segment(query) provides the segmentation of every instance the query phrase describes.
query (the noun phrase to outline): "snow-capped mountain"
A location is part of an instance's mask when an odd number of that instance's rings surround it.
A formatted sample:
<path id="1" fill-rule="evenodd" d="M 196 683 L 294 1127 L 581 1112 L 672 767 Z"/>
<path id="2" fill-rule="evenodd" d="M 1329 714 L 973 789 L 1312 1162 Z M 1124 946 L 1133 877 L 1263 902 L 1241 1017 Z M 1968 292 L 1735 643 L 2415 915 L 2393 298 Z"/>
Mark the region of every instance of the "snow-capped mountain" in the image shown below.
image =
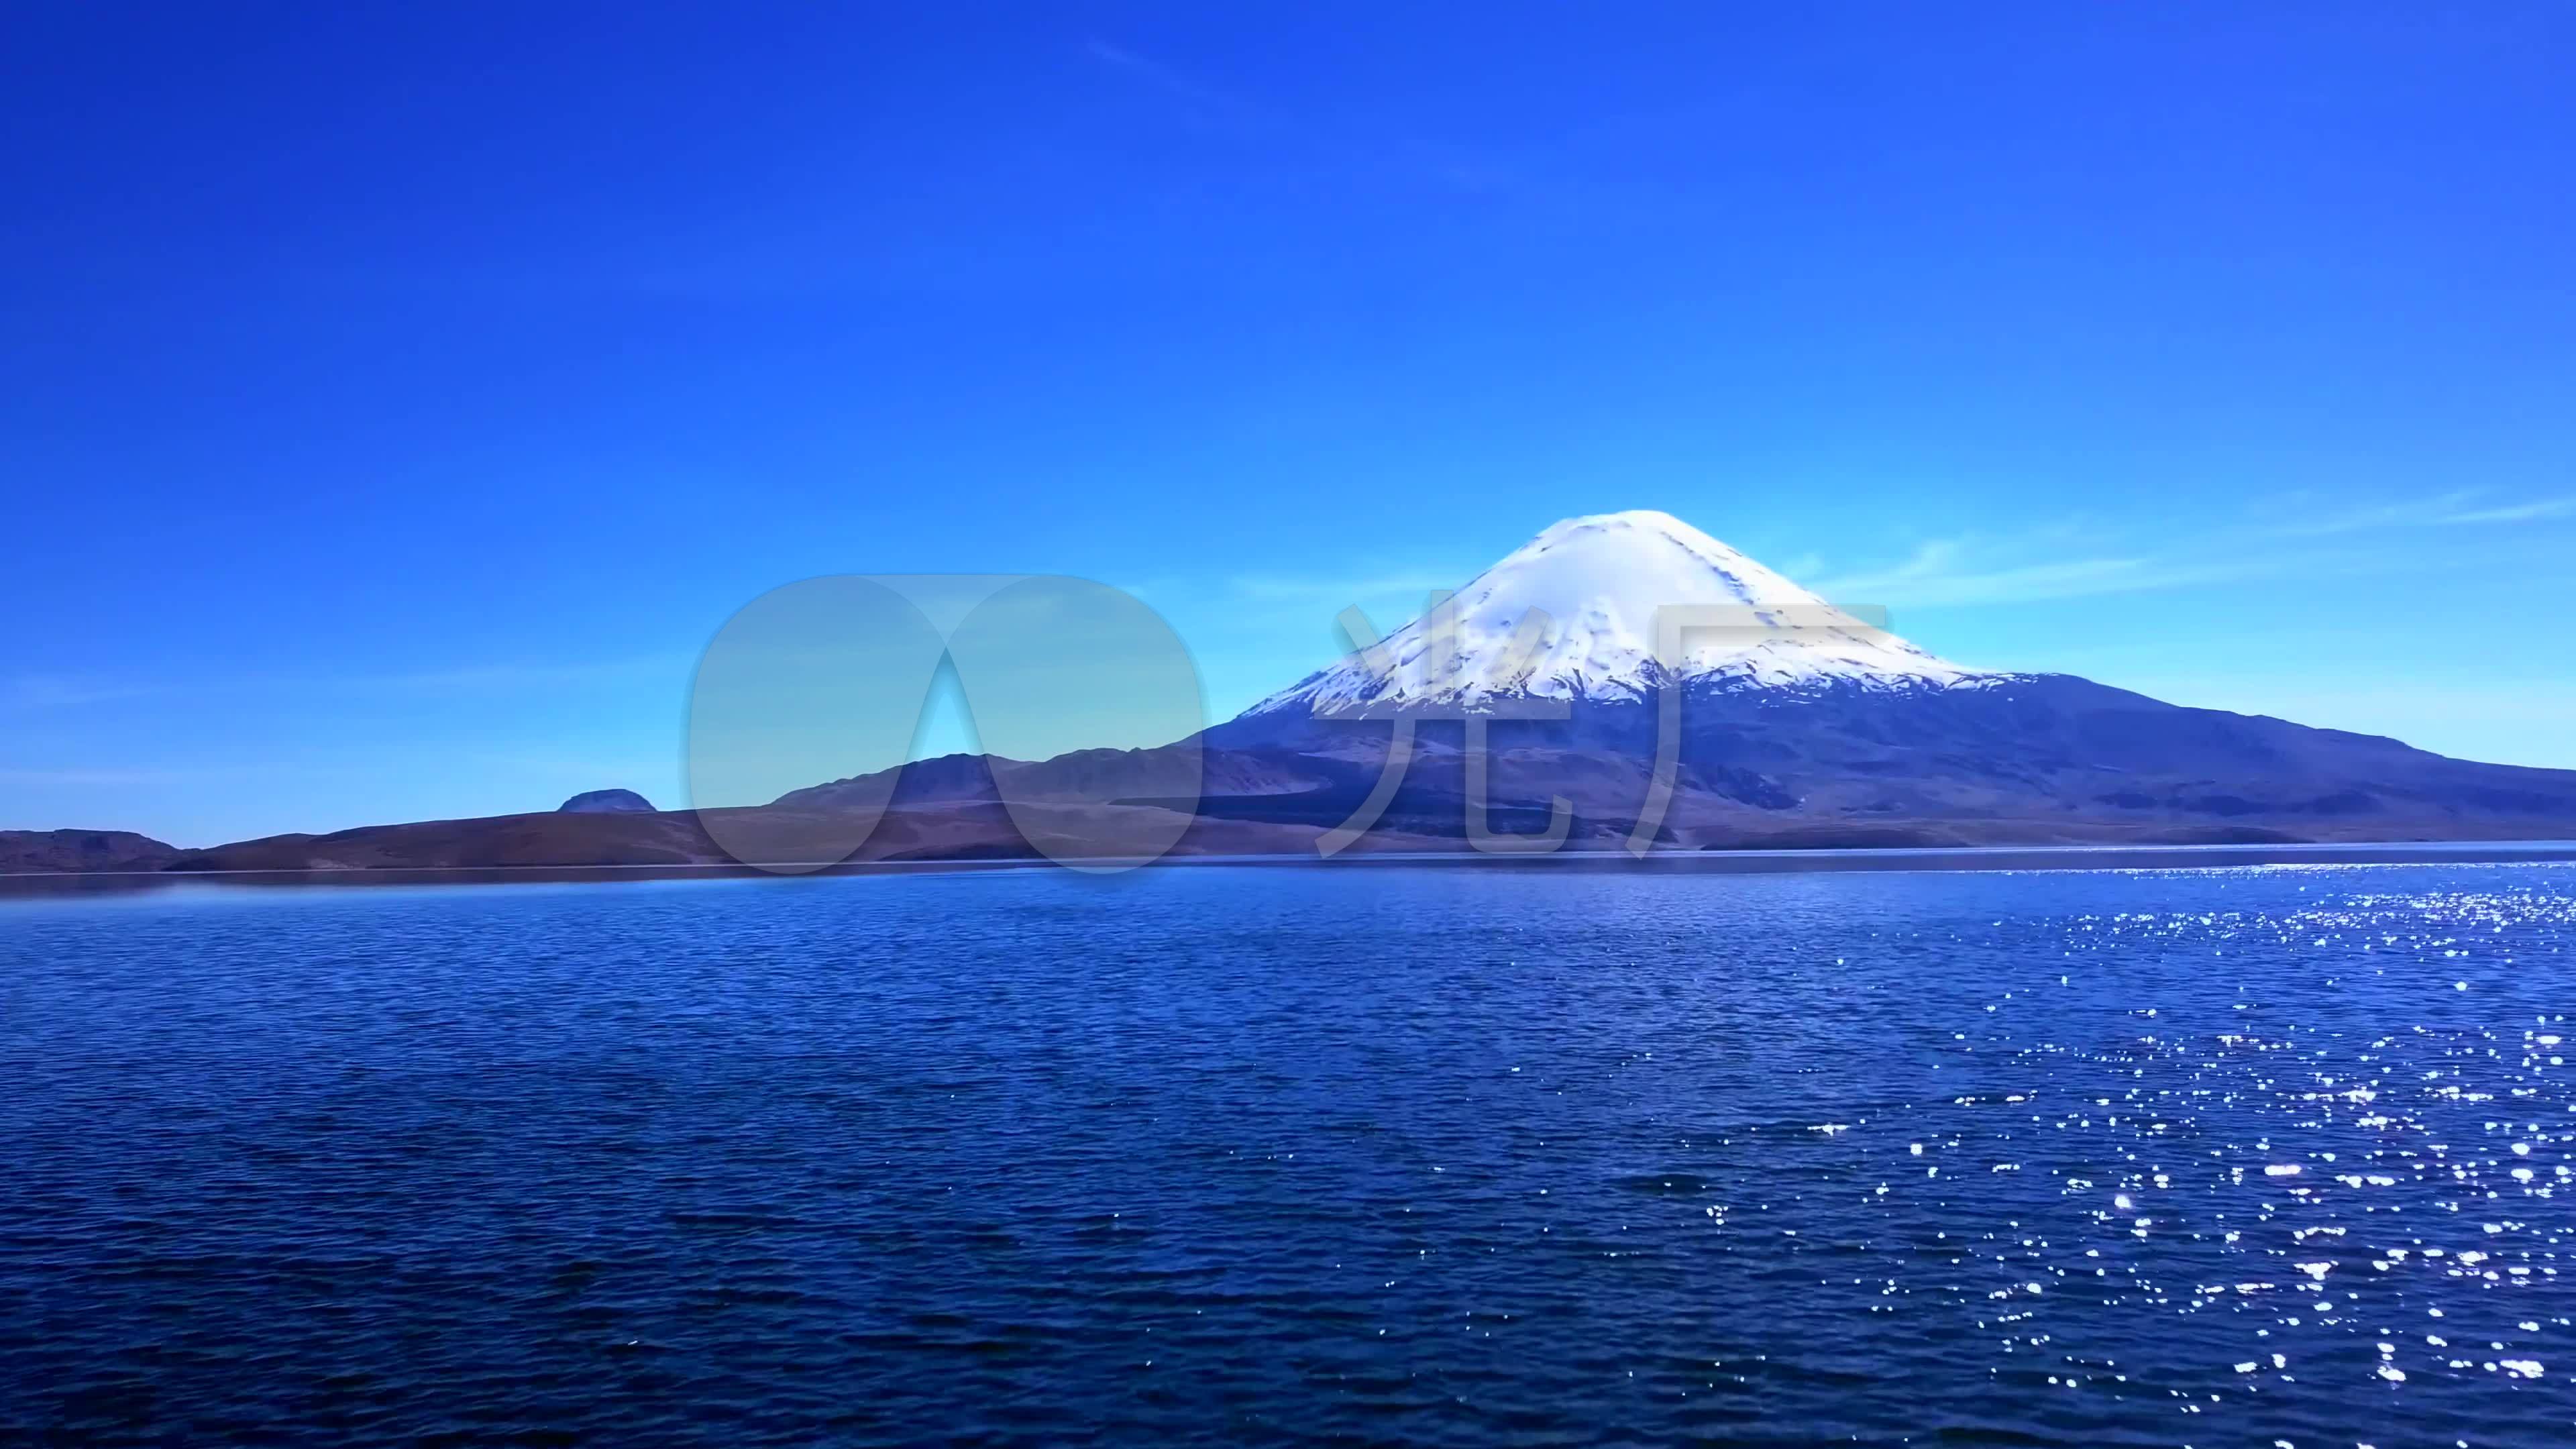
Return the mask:
<path id="1" fill-rule="evenodd" d="M 1637 700 L 1666 685 L 1706 683 L 1787 688 L 1842 684 L 1882 689 L 1974 687 L 2014 677 L 1957 666 L 1858 618 L 1666 512 L 1639 510 L 1566 519 L 1546 529 L 1424 617 L 1250 709 L 1245 719 L 1284 711 L 1325 715 L 1372 714 L 1424 705 L 1478 706 L 1517 696 L 1602 702 Z"/>
<path id="2" fill-rule="evenodd" d="M 840 859 L 852 849 L 851 814 L 866 816 L 864 859 L 957 860 L 1084 854 L 1316 855 L 1319 850 L 1488 849 L 1500 835 L 1594 851 L 2083 844 L 2275 844 L 2306 841 L 2565 840 L 2576 836 L 2576 773 L 2451 760 L 2386 739 L 2164 702 L 2071 675 L 1999 673 L 1960 667 L 1875 627 L 1667 514 L 1629 511 L 1558 522 L 1474 580 L 1444 608 L 1227 722 L 1177 741 L 1027 760 L 957 754 L 790 791 L 713 835 L 689 812 L 587 811 L 379 827 L 178 852 L 129 836 L 126 844 L 166 851 L 170 870 L 679 863 L 730 859 L 751 828 L 777 862 Z M 0 869 L 145 868 L 117 849 L 77 851 L 38 836 L 15 857 L 0 838 Z M 1719 626 L 1659 651 L 1659 613 Z M 1562 711 L 1507 708 L 1526 697 L 1563 701 Z"/>

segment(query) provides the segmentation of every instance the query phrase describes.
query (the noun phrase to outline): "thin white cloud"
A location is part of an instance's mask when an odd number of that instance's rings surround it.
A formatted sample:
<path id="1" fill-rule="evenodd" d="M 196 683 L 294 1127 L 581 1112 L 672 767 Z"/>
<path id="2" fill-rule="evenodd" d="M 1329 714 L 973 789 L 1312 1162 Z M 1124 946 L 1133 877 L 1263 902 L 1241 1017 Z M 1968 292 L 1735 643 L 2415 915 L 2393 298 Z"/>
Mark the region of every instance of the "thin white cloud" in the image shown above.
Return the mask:
<path id="1" fill-rule="evenodd" d="M 155 692 L 150 688 L 129 683 L 56 675 L 26 675 L 0 682 L 0 712 L 67 707 L 131 698 Z"/>
<path id="2" fill-rule="evenodd" d="M 694 663 L 690 656 L 675 653 L 604 661 L 470 665 L 405 672 L 320 678 L 307 681 L 312 687 L 369 690 L 504 690 L 679 675 Z"/>
<path id="3" fill-rule="evenodd" d="M 229 678 L 159 679 L 81 677 L 35 674 L 0 680 L 0 713 L 45 710 L 151 697 L 199 697 L 247 692 L 345 694 L 430 692 L 509 692 L 666 677 L 681 679 L 694 661 L 689 656 L 675 653 L 604 661 L 463 665 L 404 671 L 298 675 L 246 674 Z"/>
<path id="4" fill-rule="evenodd" d="M 1098 65 L 1178 102 L 1190 122 L 1267 147 L 1280 160 L 1354 173 L 1390 174 L 1459 194 L 1485 194 L 1520 189 L 1526 178 L 1512 152 L 1423 136 L 1352 127 L 1346 119 L 1288 109 L 1202 78 L 1198 73 L 1094 35 L 1083 42 L 1081 52 Z"/>
<path id="5" fill-rule="evenodd" d="M 161 767 L 110 767 L 0 768 L 0 785 L 24 786 L 131 787 L 162 787 L 228 779 L 301 776 L 326 777 L 365 777 L 371 772 L 352 765 L 320 764 L 300 760 L 262 763 Z"/>
<path id="6" fill-rule="evenodd" d="M 2477 490 L 2455 490 L 2422 498 L 2374 502 L 2328 509 L 2313 507 L 2304 499 L 2281 501 L 2303 511 L 2296 517 L 2267 525 L 2262 531 L 2276 536 L 2322 536 L 2426 525 L 2439 522 L 2478 501 Z"/>
<path id="7" fill-rule="evenodd" d="M 235 780 L 332 780 L 381 781 L 393 775 L 413 779 L 467 772 L 480 781 L 496 772 L 559 782 L 568 789 L 588 780 L 646 788 L 658 800 L 676 797 L 679 753 L 660 758 L 550 750 L 541 744 L 527 749 L 450 749 L 439 746 L 392 744 L 344 756 L 318 758 L 309 753 L 273 759 L 223 760 L 188 764 L 17 766 L 0 768 L 0 787 L 163 788 Z"/>
<path id="8" fill-rule="evenodd" d="M 0 785 L 26 786 L 121 787 L 159 786 L 183 783 L 208 777 L 210 772 L 154 769 L 40 769 L 0 768 Z"/>
<path id="9" fill-rule="evenodd" d="M 1187 73 L 1120 45 L 1095 37 L 1085 40 L 1083 51 L 1097 62 L 1196 107 L 1238 121 L 1258 119 L 1255 109 L 1231 93 L 1197 80 Z"/>
<path id="10" fill-rule="evenodd" d="M 1422 568 L 1356 576 L 1304 576 L 1269 574 L 1237 575 L 1228 581 L 1229 591 L 1238 597 L 1263 602 L 1325 605 L 1335 609 L 1363 601 L 1384 599 L 1392 595 L 1426 596 L 1433 590 L 1459 588 L 1466 577 Z"/>
<path id="11" fill-rule="evenodd" d="M 1937 540 L 1919 547 L 1914 555 L 1892 568 L 1825 579 L 1813 585 L 1815 591 L 1839 605 L 1896 604 L 1918 606 L 2021 603 L 2182 587 L 2253 577 L 2265 567 L 2253 560 L 2216 561 L 2145 556 L 2092 558 L 2013 564 L 1971 564 L 1960 540 Z"/>
<path id="12" fill-rule="evenodd" d="M 2102 537 L 2101 532 L 2061 523 L 2007 537 L 1965 535 L 1925 540 L 1895 563 L 1816 580 L 1795 577 L 1837 603 L 1954 606 L 2025 603 L 2269 579 L 2344 574 L 2386 566 L 2387 552 L 2366 542 L 2370 534 L 2539 521 L 2576 516 L 2576 497 L 2481 505 L 2481 490 L 2457 490 L 2420 499 L 2367 504 L 2282 522 L 2276 515 L 2285 501 L 2307 506 L 2310 500 L 2276 500 L 2271 519 L 2198 528 L 2188 548 L 2086 553 L 2072 558 L 2046 556 Z M 2333 547 L 2285 547 L 2285 542 L 2336 540 Z"/>
<path id="13" fill-rule="evenodd" d="M 2454 489 L 2413 499 L 2384 501 L 2311 512 L 2303 517 L 2269 525 L 2265 531 L 2278 536 L 2318 536 L 2425 527 L 2471 526 L 2541 520 L 2576 515 L 2576 498 L 2565 497 L 2505 503 L 2490 502 L 2490 489 Z M 2275 507 L 2306 507 L 2310 499 L 2296 498 L 2276 501 Z"/>
<path id="14" fill-rule="evenodd" d="M 2453 514 L 2441 520 L 2447 524 L 2494 524 L 2533 521 L 2576 516 L 2576 498 L 2561 498 L 2471 510 Z"/>

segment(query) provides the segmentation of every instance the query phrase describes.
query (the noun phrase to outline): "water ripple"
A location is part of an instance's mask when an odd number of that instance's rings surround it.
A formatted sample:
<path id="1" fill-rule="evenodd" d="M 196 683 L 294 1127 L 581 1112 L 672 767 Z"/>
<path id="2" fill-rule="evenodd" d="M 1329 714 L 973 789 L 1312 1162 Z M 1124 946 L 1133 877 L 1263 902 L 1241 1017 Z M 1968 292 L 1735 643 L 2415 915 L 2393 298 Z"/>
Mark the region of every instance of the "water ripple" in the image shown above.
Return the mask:
<path id="1" fill-rule="evenodd" d="M 2539 1444 L 2575 1439 L 2576 1100 L 2567 1072 L 2576 870 L 2456 865 L 1960 875 L 1636 876 L 1517 871 L 1194 869 L 1101 883 L 1057 874 L 358 891 L 224 891 L 0 904 L 0 1362 L 0 1439 L 36 1442 L 1379 1442 L 1531 1445 L 1655 1441 L 2164 1445 Z"/>

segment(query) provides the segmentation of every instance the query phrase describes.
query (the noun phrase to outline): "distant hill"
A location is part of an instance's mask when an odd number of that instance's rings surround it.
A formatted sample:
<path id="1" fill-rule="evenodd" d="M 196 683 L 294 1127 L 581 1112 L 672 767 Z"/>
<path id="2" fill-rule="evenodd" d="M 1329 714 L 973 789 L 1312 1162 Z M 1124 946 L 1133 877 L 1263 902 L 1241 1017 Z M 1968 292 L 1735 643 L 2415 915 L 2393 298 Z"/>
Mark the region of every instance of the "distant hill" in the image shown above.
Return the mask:
<path id="1" fill-rule="evenodd" d="M 0 874 L 84 871 L 145 871 L 162 869 L 181 853 L 169 844 L 133 832 L 63 829 L 50 831 L 0 830 Z"/>
<path id="2" fill-rule="evenodd" d="M 536 814 L 370 826 L 322 835 L 285 835 L 178 853 L 166 869 L 196 871 L 711 865 L 733 862 L 694 811 Z M 993 800 L 908 804 L 886 814 L 854 851 L 847 812 L 764 807 L 710 814 L 754 817 L 772 848 L 764 861 L 826 864 L 848 859 L 883 862 L 1044 858 L 1027 840 L 1021 818 Z M 1156 807 L 1051 801 L 1029 806 L 1022 814 L 1044 831 L 1097 843 L 1097 854 L 1139 854 L 1164 840 L 1174 813 Z M 1322 826 L 1207 820 L 1189 824 L 1174 853 L 1198 855 L 1311 854 Z M 1380 843 L 1386 849 L 1436 849 L 1455 842 L 1390 835 Z M 1120 851 L 1122 837 L 1141 842 L 1136 850 Z"/>
<path id="3" fill-rule="evenodd" d="M 584 792 L 573 796 L 557 807 L 558 813 L 651 813 L 656 809 L 646 798 L 631 790 L 614 788 Z"/>

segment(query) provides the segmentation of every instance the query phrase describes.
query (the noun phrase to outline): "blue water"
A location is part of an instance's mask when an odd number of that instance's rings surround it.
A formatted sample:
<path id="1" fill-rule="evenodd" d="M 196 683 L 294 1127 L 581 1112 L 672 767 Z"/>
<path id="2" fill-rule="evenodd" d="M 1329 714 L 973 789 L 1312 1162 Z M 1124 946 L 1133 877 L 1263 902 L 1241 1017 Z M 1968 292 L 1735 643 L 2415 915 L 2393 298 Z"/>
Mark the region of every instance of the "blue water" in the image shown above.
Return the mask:
<path id="1" fill-rule="evenodd" d="M 2449 865 L 2009 874 L 1686 875 L 1493 869 L 1171 868 L 1107 883 L 1046 870 L 828 881 L 178 890 L 0 904 L 0 1441 L 46 1443 L 1599 1443 L 1664 1441 L 2212 1445 L 2549 1445 L 2576 1440 L 2575 1092 L 2558 1037 L 2576 1038 L 2576 866 Z"/>

